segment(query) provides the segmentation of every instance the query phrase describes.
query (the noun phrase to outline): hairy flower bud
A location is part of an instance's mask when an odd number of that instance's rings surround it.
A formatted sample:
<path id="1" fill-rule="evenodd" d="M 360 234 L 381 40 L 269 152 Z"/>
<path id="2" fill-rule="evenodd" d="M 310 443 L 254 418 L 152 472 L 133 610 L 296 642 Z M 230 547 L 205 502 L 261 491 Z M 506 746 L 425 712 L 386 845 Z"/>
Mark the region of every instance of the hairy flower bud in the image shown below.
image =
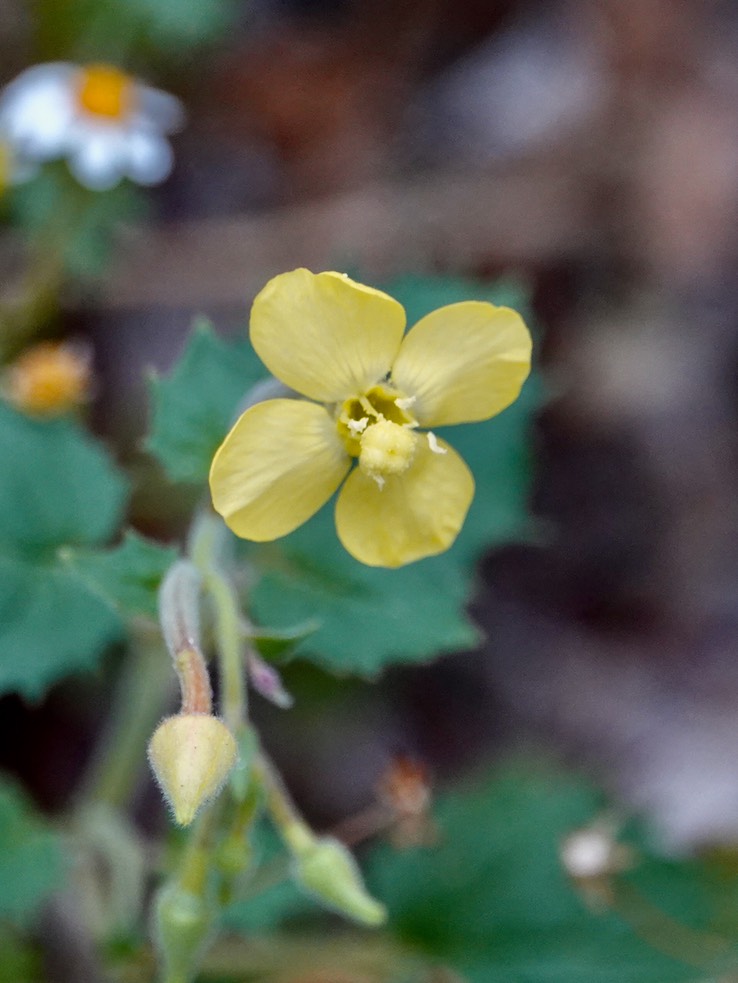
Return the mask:
<path id="1" fill-rule="evenodd" d="M 190 825 L 201 806 L 219 792 L 238 757 L 236 741 L 224 723 L 216 717 L 205 714 L 180 714 L 165 719 L 156 730 L 150 742 L 148 752 L 152 769 L 165 797 L 171 806 L 177 823 L 183 826 Z"/>
<path id="2" fill-rule="evenodd" d="M 342 843 L 331 837 L 314 838 L 295 854 L 295 874 L 301 885 L 330 907 L 362 924 L 376 926 L 383 923 L 387 918 L 385 908 L 367 892 L 352 854 Z"/>

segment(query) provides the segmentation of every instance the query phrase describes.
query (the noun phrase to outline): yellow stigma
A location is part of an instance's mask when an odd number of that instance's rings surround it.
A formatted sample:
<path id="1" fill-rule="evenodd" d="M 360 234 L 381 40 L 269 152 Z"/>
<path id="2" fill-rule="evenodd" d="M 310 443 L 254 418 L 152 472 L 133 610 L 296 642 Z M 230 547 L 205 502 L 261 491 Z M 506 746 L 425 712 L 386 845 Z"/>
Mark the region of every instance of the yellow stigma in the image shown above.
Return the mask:
<path id="1" fill-rule="evenodd" d="M 416 434 L 405 426 L 382 419 L 367 427 L 360 437 L 360 446 L 359 465 L 364 473 L 375 479 L 380 486 L 384 483 L 384 479 L 388 476 L 401 474 L 410 466 L 415 452 Z"/>
<path id="2" fill-rule="evenodd" d="M 102 64 L 88 66 L 80 72 L 78 91 L 78 103 L 82 109 L 92 114 L 113 119 L 120 119 L 128 115 L 131 110 L 134 99 L 134 85 L 132 79 L 118 68 Z"/>

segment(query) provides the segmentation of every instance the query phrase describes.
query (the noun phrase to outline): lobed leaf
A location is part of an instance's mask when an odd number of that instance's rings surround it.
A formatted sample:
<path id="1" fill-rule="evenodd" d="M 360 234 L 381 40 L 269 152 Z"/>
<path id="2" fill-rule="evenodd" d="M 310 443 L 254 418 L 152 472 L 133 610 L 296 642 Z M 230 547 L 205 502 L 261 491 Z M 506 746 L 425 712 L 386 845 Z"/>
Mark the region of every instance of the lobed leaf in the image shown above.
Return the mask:
<path id="1" fill-rule="evenodd" d="M 213 456 L 231 426 L 239 403 L 253 385 L 268 374 L 246 340 L 226 341 L 217 337 L 209 323 L 201 318 L 196 324 L 183 355 L 168 376 L 154 379 L 151 386 L 154 407 L 152 427 L 147 446 L 174 480 L 185 482 L 206 482 Z"/>
<path id="2" fill-rule="evenodd" d="M 68 673 L 93 666 L 105 646 L 121 632 L 119 619 L 102 599 L 88 588 L 62 562 L 59 555 L 69 548 L 89 548 L 110 538 L 119 526 L 127 492 L 126 483 L 103 449 L 70 420 L 34 421 L 0 404 L 0 457 L 13 465 L 0 471 L 0 692 L 16 689 L 31 697 L 38 698 L 51 683 Z"/>
<path id="3" fill-rule="evenodd" d="M 157 617 L 159 588 L 164 575 L 177 558 L 178 552 L 175 548 L 161 546 L 129 529 L 120 544 L 108 550 L 63 550 L 61 557 L 72 572 L 76 573 L 88 588 L 107 602 L 115 610 L 123 614 Z"/>

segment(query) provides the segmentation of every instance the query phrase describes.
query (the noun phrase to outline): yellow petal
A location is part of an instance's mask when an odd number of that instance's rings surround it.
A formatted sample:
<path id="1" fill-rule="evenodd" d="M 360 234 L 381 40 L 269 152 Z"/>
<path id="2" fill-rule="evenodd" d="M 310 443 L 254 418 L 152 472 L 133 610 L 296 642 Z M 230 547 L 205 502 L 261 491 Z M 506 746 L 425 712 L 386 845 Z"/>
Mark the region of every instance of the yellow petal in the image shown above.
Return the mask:
<path id="1" fill-rule="evenodd" d="M 336 526 L 339 537 L 345 548 L 358 560 L 370 566 L 397 567 L 444 551 L 453 543 L 463 523 L 474 494 L 474 481 L 470 471 L 460 456 L 441 439 L 435 442 L 441 453 L 432 451 L 425 434 L 419 434 L 418 445 L 412 465 L 401 475 L 387 477 L 382 488 L 358 467 L 351 473 L 339 495 L 336 507 Z"/>
<path id="2" fill-rule="evenodd" d="M 392 370 L 392 378 L 399 389 L 416 398 L 411 410 L 422 426 L 436 426 L 484 420 L 500 412 L 515 400 L 529 372 L 532 342 L 521 316 L 513 310 L 483 302 L 469 301 L 443 307 L 422 318 L 406 335 Z"/>
<path id="3" fill-rule="evenodd" d="M 382 292 L 356 283 L 346 276 L 331 272 L 314 274 L 304 268 L 277 276 L 271 280 L 256 297 L 251 313 L 250 336 L 254 349 L 272 374 L 292 389 L 312 399 L 328 403 L 341 401 L 368 388 L 386 375 L 399 348 L 405 326 L 405 312 L 400 304 Z"/>
<path id="4" fill-rule="evenodd" d="M 210 484 L 214 507 L 234 532 L 243 538 L 259 541 L 272 540 L 287 534 L 305 522 L 324 504 L 336 489 L 350 467 L 350 460 L 337 435 L 334 422 L 323 406 L 299 400 L 277 399 L 259 403 L 246 411 L 238 420 L 215 455 L 210 472 Z"/>

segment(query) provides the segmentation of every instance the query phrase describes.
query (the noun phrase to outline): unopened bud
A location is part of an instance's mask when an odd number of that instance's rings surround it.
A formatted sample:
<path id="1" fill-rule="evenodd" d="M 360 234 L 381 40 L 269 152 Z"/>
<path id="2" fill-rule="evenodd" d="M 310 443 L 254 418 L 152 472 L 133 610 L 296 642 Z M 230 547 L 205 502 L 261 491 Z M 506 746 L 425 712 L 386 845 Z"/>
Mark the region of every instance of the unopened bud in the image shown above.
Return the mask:
<path id="1" fill-rule="evenodd" d="M 237 744 L 232 734 L 221 720 L 207 714 L 180 714 L 168 718 L 161 723 L 151 739 L 148 752 L 152 769 L 165 797 L 171 806 L 177 823 L 183 826 L 191 825 L 199 808 L 219 792 L 237 760 Z"/>
<path id="2" fill-rule="evenodd" d="M 378 926 L 387 919 L 386 909 L 367 892 L 359 870 L 351 853 L 340 841 L 330 837 L 313 838 L 295 857 L 295 875 L 301 885 L 328 906 L 360 923 L 371 926 Z"/>
<path id="3" fill-rule="evenodd" d="M 169 980 L 185 980 L 191 978 L 193 965 L 197 965 L 199 957 L 209 940 L 214 920 L 213 914 L 202 898 L 174 883 L 163 888 L 158 897 L 155 908 L 155 940 L 165 972 L 165 978 Z"/>

